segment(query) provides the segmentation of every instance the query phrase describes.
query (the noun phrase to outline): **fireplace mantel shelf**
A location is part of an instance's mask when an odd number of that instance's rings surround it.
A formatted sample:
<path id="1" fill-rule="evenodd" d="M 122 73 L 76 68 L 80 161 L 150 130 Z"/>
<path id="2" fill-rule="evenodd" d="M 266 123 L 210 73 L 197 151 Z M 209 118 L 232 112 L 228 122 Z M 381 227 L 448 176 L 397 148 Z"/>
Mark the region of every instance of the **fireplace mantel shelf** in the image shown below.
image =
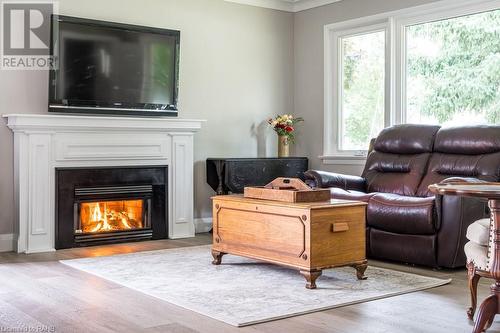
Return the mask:
<path id="1" fill-rule="evenodd" d="M 14 131 L 43 130 L 51 131 L 56 130 L 63 130 L 86 131 L 90 129 L 107 130 L 125 130 L 138 131 L 136 130 L 180 131 L 195 132 L 201 129 L 201 125 L 205 120 L 175 118 L 161 117 L 157 118 L 137 117 L 115 117 L 64 115 L 17 114 L 7 114 L 2 116 L 8 119 L 8 127 Z"/>
<path id="2" fill-rule="evenodd" d="M 203 120 L 171 118 L 113 117 L 69 115 L 58 115 L 6 114 L 7 125 L 14 133 L 14 155 L 16 222 L 18 238 L 16 251 L 28 253 L 53 251 L 55 235 L 55 169 L 72 167 L 141 166 L 168 166 L 168 230 L 169 238 L 182 238 L 194 236 L 193 208 L 193 136 L 202 126 Z"/>

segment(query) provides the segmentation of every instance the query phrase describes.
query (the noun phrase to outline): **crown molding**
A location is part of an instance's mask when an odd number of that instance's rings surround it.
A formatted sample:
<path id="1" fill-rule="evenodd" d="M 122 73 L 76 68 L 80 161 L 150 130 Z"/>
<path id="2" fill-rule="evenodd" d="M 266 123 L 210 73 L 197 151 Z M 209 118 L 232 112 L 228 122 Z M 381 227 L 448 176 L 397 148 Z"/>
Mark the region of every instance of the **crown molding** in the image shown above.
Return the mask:
<path id="1" fill-rule="evenodd" d="M 343 1 L 341 0 L 295 0 L 293 4 L 293 12 L 298 12 L 318 7 L 338 2 Z"/>
<path id="2" fill-rule="evenodd" d="M 295 13 L 313 8 L 338 2 L 343 0 L 224 0 L 224 1 L 266 8 L 284 11 L 291 12 Z"/>

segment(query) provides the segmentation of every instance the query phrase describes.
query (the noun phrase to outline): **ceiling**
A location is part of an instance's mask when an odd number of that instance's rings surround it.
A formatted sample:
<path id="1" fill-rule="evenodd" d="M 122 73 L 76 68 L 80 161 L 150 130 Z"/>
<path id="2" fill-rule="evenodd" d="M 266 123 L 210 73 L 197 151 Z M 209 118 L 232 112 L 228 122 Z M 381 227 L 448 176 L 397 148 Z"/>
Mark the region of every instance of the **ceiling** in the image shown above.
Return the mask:
<path id="1" fill-rule="evenodd" d="M 337 2 L 342 0 L 225 0 L 225 1 L 255 6 L 286 11 L 291 12 L 298 12 L 309 9 Z"/>

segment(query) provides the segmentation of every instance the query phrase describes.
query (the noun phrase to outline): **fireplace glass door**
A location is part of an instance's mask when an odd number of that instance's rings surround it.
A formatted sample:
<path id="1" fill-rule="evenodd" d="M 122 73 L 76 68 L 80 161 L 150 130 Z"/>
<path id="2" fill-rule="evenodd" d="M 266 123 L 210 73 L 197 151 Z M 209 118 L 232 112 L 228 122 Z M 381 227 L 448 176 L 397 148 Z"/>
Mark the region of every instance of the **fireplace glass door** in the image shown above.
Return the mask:
<path id="1" fill-rule="evenodd" d="M 145 205 L 144 200 L 140 199 L 134 200 L 99 201 L 93 202 L 84 202 L 80 203 L 80 217 L 78 227 L 75 233 L 94 233 L 118 231 L 127 231 L 131 230 L 144 229 L 147 221 L 145 214 Z"/>
<path id="2" fill-rule="evenodd" d="M 152 237 L 151 217 L 151 202 L 153 191 L 152 185 L 140 185 L 136 186 L 115 186 L 99 187 L 75 188 L 74 215 L 74 236 L 75 242 L 79 244 L 100 242 L 107 241 L 149 239 Z"/>

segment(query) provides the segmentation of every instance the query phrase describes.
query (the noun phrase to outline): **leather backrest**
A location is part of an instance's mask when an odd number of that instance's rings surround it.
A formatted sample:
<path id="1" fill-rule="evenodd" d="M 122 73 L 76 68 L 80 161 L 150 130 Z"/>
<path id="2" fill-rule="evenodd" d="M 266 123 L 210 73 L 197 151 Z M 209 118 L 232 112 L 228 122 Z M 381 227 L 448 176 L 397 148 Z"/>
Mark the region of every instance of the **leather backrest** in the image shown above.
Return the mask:
<path id="1" fill-rule="evenodd" d="M 418 125 L 397 125 L 383 130 L 379 135 L 375 141 L 373 150 L 369 155 L 362 176 L 367 180 L 367 192 L 376 192 L 391 193 L 408 196 L 415 196 L 420 183 L 426 170 L 431 153 L 433 149 L 434 138 L 440 126 Z"/>
<path id="2" fill-rule="evenodd" d="M 452 127 L 440 129 L 437 134 L 434 146 L 434 152 L 430 160 L 427 173 L 421 183 L 417 192 L 417 196 L 429 196 L 433 195 L 427 190 L 429 185 L 440 182 L 447 178 L 454 177 L 472 177 L 487 181 L 496 182 L 500 180 L 500 126 L 468 126 L 466 127 Z"/>
<path id="3" fill-rule="evenodd" d="M 450 127 L 440 129 L 436 135 L 434 150 L 436 152 L 452 154 L 471 155 L 488 154 L 498 152 L 500 151 L 500 126 L 465 126 L 461 127 Z"/>
<path id="4" fill-rule="evenodd" d="M 432 152 L 436 133 L 440 127 L 439 126 L 425 125 L 405 124 L 403 125 L 398 125 L 386 128 L 379 134 L 374 143 L 374 150 L 385 153 L 400 154 L 410 155 L 415 154 Z"/>

